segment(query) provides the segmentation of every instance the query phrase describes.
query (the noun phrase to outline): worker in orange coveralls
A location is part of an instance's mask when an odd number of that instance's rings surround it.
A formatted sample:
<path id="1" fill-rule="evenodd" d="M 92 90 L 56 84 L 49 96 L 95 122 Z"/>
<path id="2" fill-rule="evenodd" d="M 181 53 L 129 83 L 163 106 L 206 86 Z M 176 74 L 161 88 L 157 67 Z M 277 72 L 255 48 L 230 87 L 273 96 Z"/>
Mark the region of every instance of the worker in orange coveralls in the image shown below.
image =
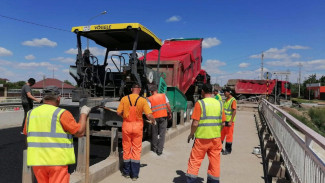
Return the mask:
<path id="1" fill-rule="evenodd" d="M 60 100 L 59 89 L 54 86 L 47 86 L 43 92 L 43 105 L 28 111 L 23 131 L 26 136 L 27 134 L 27 165 L 32 167 L 38 183 L 69 183 L 70 176 L 67 165 L 75 163 L 75 156 L 73 144 L 73 136 L 80 137 L 84 136 L 87 116 L 90 112 L 90 108 L 86 106 L 81 107 L 79 123 L 77 123 L 71 113 L 64 109 L 59 108 Z"/>
<path id="2" fill-rule="evenodd" d="M 224 109 L 226 117 L 226 118 L 225 122 L 224 120 L 225 126 L 222 130 L 221 135 L 221 137 L 222 143 L 226 137 L 226 141 L 225 150 L 222 150 L 222 154 L 225 155 L 231 154 L 232 150 L 233 135 L 234 129 L 234 123 L 236 119 L 236 107 L 237 109 L 236 103 L 236 99 L 231 95 L 231 91 L 230 88 L 226 88 L 225 90 L 224 88 L 224 92 L 226 99 L 224 103 Z"/>
<path id="3" fill-rule="evenodd" d="M 117 114 L 123 117 L 122 132 L 123 159 L 123 168 L 122 175 L 127 178 L 131 178 L 136 181 L 139 175 L 140 165 L 140 161 L 142 145 L 143 129 L 143 120 L 142 116 L 143 112 L 144 112 L 149 120 L 154 124 L 155 120 L 152 114 L 152 112 L 146 99 L 139 96 L 140 92 L 141 92 L 141 88 L 139 84 L 133 84 L 132 89 L 132 94 L 126 96 L 122 98 L 119 105 L 117 110 Z"/>
<path id="4" fill-rule="evenodd" d="M 209 165 L 207 173 L 207 183 L 220 183 L 220 153 L 222 148 L 221 135 L 222 125 L 223 127 L 222 121 L 225 120 L 225 114 L 223 110 L 222 102 L 213 98 L 212 93 L 212 88 L 211 84 L 204 84 L 202 88 L 202 95 L 203 99 L 196 102 L 192 116 L 193 121 L 192 123 L 190 135 L 188 137 L 188 142 L 195 137 L 194 145 L 193 145 L 192 149 L 188 163 L 188 167 L 186 175 L 187 177 L 187 183 L 192 183 L 196 182 L 200 166 L 206 154 L 208 155 L 209 161 Z"/>

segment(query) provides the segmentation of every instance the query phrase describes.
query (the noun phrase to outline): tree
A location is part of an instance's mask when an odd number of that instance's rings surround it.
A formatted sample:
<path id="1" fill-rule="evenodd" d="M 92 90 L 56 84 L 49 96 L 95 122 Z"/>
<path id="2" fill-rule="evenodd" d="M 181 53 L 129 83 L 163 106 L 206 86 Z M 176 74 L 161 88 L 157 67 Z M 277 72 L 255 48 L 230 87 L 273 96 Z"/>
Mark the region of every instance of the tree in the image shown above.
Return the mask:
<path id="1" fill-rule="evenodd" d="M 66 80 L 64 80 L 64 83 L 71 85 L 73 84 L 69 81 L 67 80 Z"/>
<path id="2" fill-rule="evenodd" d="M 316 77 L 316 74 L 311 74 L 313 75 L 309 75 L 308 79 L 304 81 L 303 86 L 306 86 L 306 84 L 313 83 L 318 83 L 319 82 Z"/>
<path id="3" fill-rule="evenodd" d="M 8 82 L 7 84 L 9 89 L 21 89 L 24 84 L 25 86 L 26 82 L 24 81 L 18 81 L 16 82 Z"/>
<path id="4" fill-rule="evenodd" d="M 321 84 L 321 86 L 325 86 L 325 75 L 323 75 L 319 80 L 319 81 Z"/>

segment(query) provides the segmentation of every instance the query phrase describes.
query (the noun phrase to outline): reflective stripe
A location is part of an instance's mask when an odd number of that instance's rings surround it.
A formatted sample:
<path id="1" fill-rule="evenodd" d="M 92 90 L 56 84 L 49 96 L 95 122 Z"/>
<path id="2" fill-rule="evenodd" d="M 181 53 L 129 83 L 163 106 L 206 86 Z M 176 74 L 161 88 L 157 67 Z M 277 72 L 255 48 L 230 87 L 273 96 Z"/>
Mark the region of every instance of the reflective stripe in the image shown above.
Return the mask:
<path id="1" fill-rule="evenodd" d="M 47 137 L 62 138 L 72 139 L 74 137 L 70 134 L 60 133 L 54 133 L 54 134 L 50 132 L 29 132 L 28 135 L 30 137 Z"/>
<path id="2" fill-rule="evenodd" d="M 201 117 L 200 120 L 214 119 L 222 119 L 222 117 L 220 116 L 207 116 L 205 117 Z"/>
<path id="3" fill-rule="evenodd" d="M 191 174 L 186 173 L 186 175 L 187 177 L 196 178 L 199 176 Z"/>
<path id="4" fill-rule="evenodd" d="M 199 127 L 204 126 L 220 126 L 223 124 L 221 123 L 202 123 L 198 125 Z"/>
<path id="5" fill-rule="evenodd" d="M 28 113 L 28 117 L 27 121 L 26 132 L 28 132 L 29 123 L 30 119 L 30 115 L 32 110 L 31 109 Z"/>
<path id="6" fill-rule="evenodd" d="M 59 108 L 57 108 L 54 112 L 52 117 L 51 124 L 51 133 L 56 133 L 56 125 L 57 117 L 58 113 L 62 110 Z"/>
<path id="7" fill-rule="evenodd" d="M 134 163 L 140 163 L 140 160 L 135 160 L 131 159 L 130 161 Z"/>
<path id="8" fill-rule="evenodd" d="M 207 174 L 208 177 L 214 180 L 220 180 L 220 178 L 218 177 L 213 176 L 209 174 Z"/>
<path id="9" fill-rule="evenodd" d="M 45 143 L 33 142 L 29 142 L 28 145 L 28 147 L 34 147 L 49 148 L 73 148 L 73 144 L 61 143 Z"/>
<path id="10" fill-rule="evenodd" d="M 157 108 L 163 106 L 168 106 L 165 104 L 161 104 L 159 105 L 153 106 L 150 108 L 154 109 L 152 108 Z"/>
<path id="11" fill-rule="evenodd" d="M 208 116 L 206 115 L 206 111 L 205 102 L 202 100 L 200 100 L 200 101 L 202 105 L 202 109 L 203 117 L 200 118 L 200 120 L 215 119 L 222 119 L 222 110 L 221 111 L 221 115 L 219 116 Z M 222 106 L 221 102 L 219 101 L 221 109 L 222 109 Z"/>
<path id="12" fill-rule="evenodd" d="M 131 161 L 131 159 L 126 159 L 128 160 L 124 160 L 122 161 L 126 163 Z"/>
<path id="13" fill-rule="evenodd" d="M 154 112 L 162 110 L 167 110 L 167 107 L 163 107 L 165 108 L 161 108 L 153 110 L 151 111 Z"/>
<path id="14" fill-rule="evenodd" d="M 51 123 L 51 132 L 29 132 L 26 134 L 30 137 L 46 137 L 63 138 L 71 139 L 74 137 L 70 134 L 60 133 L 56 133 L 56 126 L 58 115 L 62 109 L 61 108 L 57 108 L 54 112 L 52 116 Z M 29 126 L 29 121 L 30 115 L 32 111 L 33 110 L 29 111 L 28 121 L 27 122 L 27 126 Z M 62 114 L 64 111 L 61 113 Z"/>
<path id="15" fill-rule="evenodd" d="M 220 116 L 222 119 L 222 115 L 223 109 L 222 111 L 223 108 L 222 103 L 223 102 L 219 101 L 220 109 Z"/>

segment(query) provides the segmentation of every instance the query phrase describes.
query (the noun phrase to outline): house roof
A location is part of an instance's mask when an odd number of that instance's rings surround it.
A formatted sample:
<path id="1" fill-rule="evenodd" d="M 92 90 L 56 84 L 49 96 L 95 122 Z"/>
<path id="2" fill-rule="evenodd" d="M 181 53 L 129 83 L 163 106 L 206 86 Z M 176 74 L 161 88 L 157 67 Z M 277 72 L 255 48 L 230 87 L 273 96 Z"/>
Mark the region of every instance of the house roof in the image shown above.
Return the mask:
<path id="1" fill-rule="evenodd" d="M 62 81 L 61 81 L 57 79 L 49 78 L 44 79 L 46 80 L 42 80 L 35 83 L 32 87 L 32 88 L 37 89 L 44 89 L 42 88 L 48 86 L 53 85 L 59 88 L 62 88 Z M 69 84 L 65 83 L 64 82 L 63 89 L 74 89 L 75 87 Z M 44 87 L 43 85 L 44 83 Z"/>

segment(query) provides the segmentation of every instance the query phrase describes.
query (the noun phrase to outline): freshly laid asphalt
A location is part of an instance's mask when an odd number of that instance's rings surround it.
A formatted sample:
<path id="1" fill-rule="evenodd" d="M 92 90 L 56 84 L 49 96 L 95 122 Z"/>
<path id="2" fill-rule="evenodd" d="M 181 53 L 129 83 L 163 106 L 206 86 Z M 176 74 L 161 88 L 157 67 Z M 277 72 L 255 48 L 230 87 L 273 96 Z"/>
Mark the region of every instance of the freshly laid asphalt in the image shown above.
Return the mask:
<path id="1" fill-rule="evenodd" d="M 21 127 L 13 127 L 15 128 L 1 129 L 0 132 L 0 183 L 18 183 L 22 182 L 22 173 L 23 151 L 25 148 L 25 135 L 20 134 Z M 108 157 L 110 150 L 110 142 L 108 138 L 98 137 L 91 137 L 90 156 L 90 164 L 92 165 L 99 162 Z M 74 143 L 76 155 L 77 156 L 78 139 L 74 139 Z M 69 172 L 74 172 L 76 165 L 71 165 L 69 168 Z"/>

